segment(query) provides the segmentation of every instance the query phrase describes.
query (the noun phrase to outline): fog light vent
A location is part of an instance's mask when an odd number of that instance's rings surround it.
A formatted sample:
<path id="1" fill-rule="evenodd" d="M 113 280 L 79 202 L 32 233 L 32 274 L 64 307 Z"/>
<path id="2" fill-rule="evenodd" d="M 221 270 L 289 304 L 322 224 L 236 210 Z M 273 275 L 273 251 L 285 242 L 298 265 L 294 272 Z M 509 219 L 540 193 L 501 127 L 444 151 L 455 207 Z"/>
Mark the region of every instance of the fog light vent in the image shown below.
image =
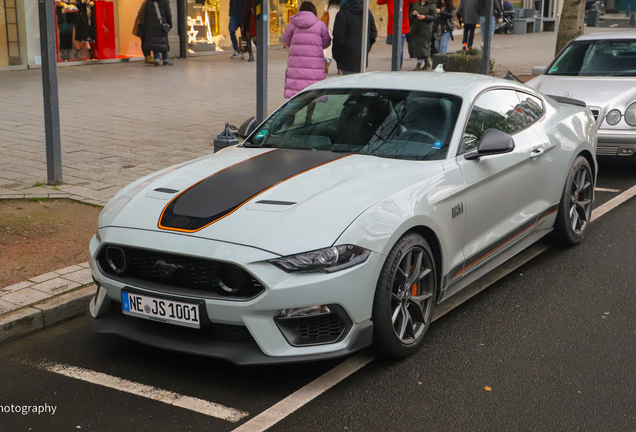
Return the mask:
<path id="1" fill-rule="evenodd" d="M 106 250 L 106 259 L 109 266 L 112 270 L 118 274 L 120 274 L 124 272 L 126 268 L 126 259 L 124 251 L 121 248 L 109 246 Z"/>

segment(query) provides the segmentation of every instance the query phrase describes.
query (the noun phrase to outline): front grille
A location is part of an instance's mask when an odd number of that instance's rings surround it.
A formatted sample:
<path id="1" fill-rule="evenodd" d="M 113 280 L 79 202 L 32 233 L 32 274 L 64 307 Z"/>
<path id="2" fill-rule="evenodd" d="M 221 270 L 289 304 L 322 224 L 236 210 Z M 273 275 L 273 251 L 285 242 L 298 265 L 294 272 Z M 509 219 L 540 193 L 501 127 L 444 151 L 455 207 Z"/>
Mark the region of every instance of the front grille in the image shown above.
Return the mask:
<path id="1" fill-rule="evenodd" d="M 351 321 L 344 309 L 337 305 L 328 305 L 332 313 L 311 316 L 291 317 L 276 317 L 275 321 L 284 336 L 292 346 L 298 346 L 317 345 L 337 342 L 343 338 L 351 327 Z"/>
<path id="2" fill-rule="evenodd" d="M 620 147 L 612 146 L 597 146 L 596 154 L 602 156 L 613 156 L 617 155 L 619 148 Z"/>
<path id="3" fill-rule="evenodd" d="M 265 291 L 263 285 L 246 271 L 234 265 L 211 260 L 130 247 L 111 245 L 104 245 L 98 254 L 97 261 L 102 271 L 118 281 L 136 286 L 145 287 L 164 292 L 195 295 L 212 298 L 228 298 L 245 300 L 253 298 Z"/>

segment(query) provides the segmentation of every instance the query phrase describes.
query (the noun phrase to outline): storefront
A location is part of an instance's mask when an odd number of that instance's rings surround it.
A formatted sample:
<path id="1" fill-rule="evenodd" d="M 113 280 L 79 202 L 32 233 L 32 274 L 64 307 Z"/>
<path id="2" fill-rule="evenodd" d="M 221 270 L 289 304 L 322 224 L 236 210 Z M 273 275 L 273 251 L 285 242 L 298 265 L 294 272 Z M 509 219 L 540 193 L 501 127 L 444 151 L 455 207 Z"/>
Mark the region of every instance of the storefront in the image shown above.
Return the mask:
<path id="1" fill-rule="evenodd" d="M 230 0 L 187 0 L 187 22 L 188 48 L 191 55 L 226 49 L 231 47 L 228 29 Z M 270 0 L 270 45 L 283 45 L 283 34 L 290 18 L 298 12 L 299 0 Z M 387 6 L 378 6 L 376 0 L 371 0 L 369 6 L 374 16 L 378 30 L 378 37 L 386 38 Z M 318 11 L 318 17 L 321 17 L 326 5 L 327 0 L 312 0 Z"/>
<path id="2" fill-rule="evenodd" d="M 230 0 L 187 0 L 187 8 L 188 46 L 190 54 L 195 54 L 216 51 L 231 47 L 228 29 L 229 21 Z M 270 4 L 270 45 L 283 44 L 283 34 L 291 16 L 298 12 L 298 0 L 272 0 Z M 241 33 L 237 30 L 237 37 Z"/>
<path id="3" fill-rule="evenodd" d="M 143 58 L 140 39 L 132 34 L 133 25 L 143 0 L 56 0 L 50 4 L 55 10 L 57 59 L 59 64 L 68 64 L 88 62 L 112 62 Z M 11 66 L 20 67 L 38 67 L 41 63 L 38 11 L 38 0 L 0 0 L 0 68 Z M 187 48 L 190 55 L 199 55 L 231 48 L 228 26 L 230 0 L 185 0 L 186 17 L 183 21 L 186 25 Z M 270 0 L 270 45 L 282 45 L 284 31 L 291 17 L 297 13 L 300 0 Z M 376 0 L 371 0 L 369 6 L 375 18 L 379 38 L 386 37 L 387 7 L 377 5 Z M 174 27 L 169 36 L 173 56 L 179 56 L 179 44 L 177 0 L 170 0 Z M 326 0 L 313 0 L 320 18 L 325 8 Z"/>
<path id="4" fill-rule="evenodd" d="M 87 62 L 111 62 L 139 58 L 143 58 L 140 39 L 132 34 L 133 24 L 144 0 L 54 0 L 56 26 L 55 31 L 58 63 Z M 38 7 L 38 0 L 0 0 L 5 2 L 18 1 L 24 2 L 22 7 L 25 25 L 25 37 L 19 41 L 26 49 L 26 63 L 31 67 L 41 64 Z M 176 27 L 169 36 L 173 51 L 178 53 L 179 47 Z M 177 26 L 176 0 L 170 2 L 173 15 L 173 24 Z"/>

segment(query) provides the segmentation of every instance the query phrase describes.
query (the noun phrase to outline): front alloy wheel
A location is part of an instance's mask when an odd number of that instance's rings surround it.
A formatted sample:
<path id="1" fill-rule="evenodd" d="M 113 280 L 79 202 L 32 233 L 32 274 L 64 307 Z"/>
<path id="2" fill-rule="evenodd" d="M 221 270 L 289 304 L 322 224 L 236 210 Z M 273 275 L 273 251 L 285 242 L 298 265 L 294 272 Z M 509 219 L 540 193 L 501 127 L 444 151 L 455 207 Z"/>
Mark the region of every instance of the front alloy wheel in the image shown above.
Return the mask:
<path id="1" fill-rule="evenodd" d="M 374 329 L 374 340 L 378 348 L 385 354 L 392 357 L 406 357 L 417 350 L 432 320 L 436 289 L 436 272 L 432 252 L 425 239 L 416 233 L 408 233 L 398 241 L 389 254 L 381 272 L 375 294 L 373 315 Z"/>
<path id="2" fill-rule="evenodd" d="M 587 231 L 591 217 L 594 184 L 594 180 L 591 172 L 590 165 L 584 157 L 579 156 L 575 161 L 570 170 L 563 192 L 554 228 L 556 237 L 559 242 L 566 245 L 575 245 L 582 241 Z"/>

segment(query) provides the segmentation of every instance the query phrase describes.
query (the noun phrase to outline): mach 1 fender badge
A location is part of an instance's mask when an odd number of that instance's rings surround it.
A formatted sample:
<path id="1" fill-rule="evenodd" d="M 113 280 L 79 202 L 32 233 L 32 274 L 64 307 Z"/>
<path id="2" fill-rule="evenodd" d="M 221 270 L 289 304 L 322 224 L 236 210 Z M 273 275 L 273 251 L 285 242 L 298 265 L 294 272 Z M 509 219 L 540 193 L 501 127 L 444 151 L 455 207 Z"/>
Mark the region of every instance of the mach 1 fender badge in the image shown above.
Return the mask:
<path id="1" fill-rule="evenodd" d="M 452 208 L 452 217 L 453 219 L 462 214 L 463 212 L 463 202 L 461 202 L 453 207 Z"/>

